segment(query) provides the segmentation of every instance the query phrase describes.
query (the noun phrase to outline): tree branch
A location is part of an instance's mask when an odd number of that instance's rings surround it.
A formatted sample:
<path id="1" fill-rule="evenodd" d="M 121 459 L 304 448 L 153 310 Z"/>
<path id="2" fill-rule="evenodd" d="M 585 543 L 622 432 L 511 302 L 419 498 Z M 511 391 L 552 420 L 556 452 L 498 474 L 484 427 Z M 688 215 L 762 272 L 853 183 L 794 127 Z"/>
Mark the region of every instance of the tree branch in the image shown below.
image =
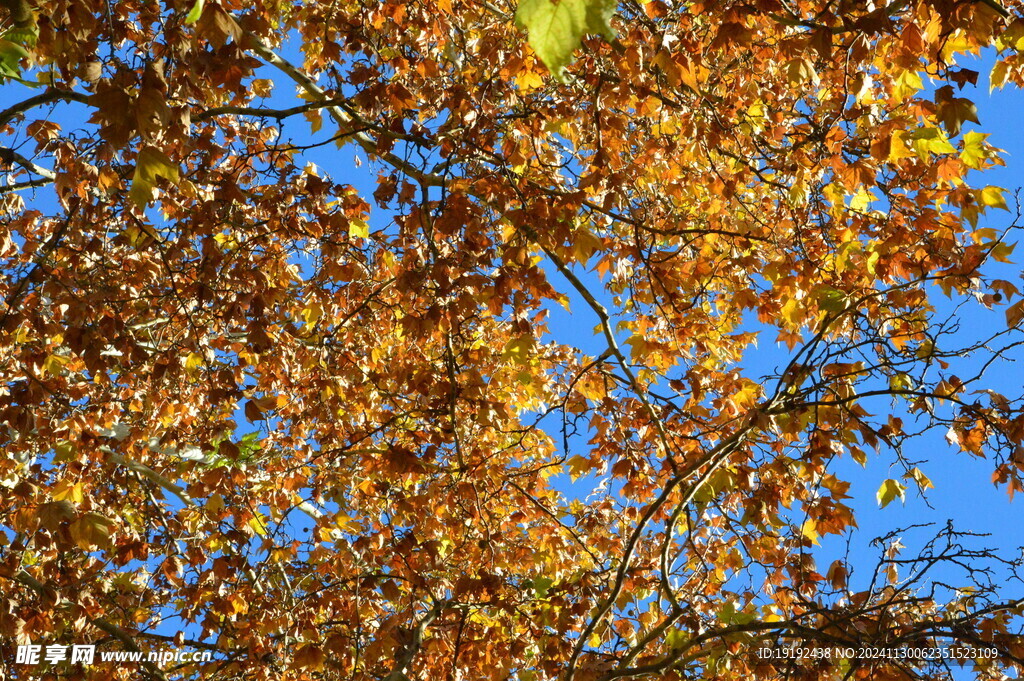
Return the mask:
<path id="1" fill-rule="evenodd" d="M 57 605 L 73 605 L 70 601 L 60 596 L 55 589 L 44 584 L 24 570 L 20 570 L 12 577 L 8 578 L 27 586 L 45 598 L 55 598 Z M 126 632 L 112 623 L 102 618 L 93 618 L 87 616 L 86 619 L 89 623 L 122 643 L 126 649 L 132 652 L 143 652 L 131 636 Z M 140 660 L 140 664 L 145 667 L 148 677 L 160 681 L 167 681 L 167 678 L 161 669 L 150 661 Z"/>
<path id="2" fill-rule="evenodd" d="M 87 104 L 89 99 L 88 95 L 72 91 L 50 88 L 43 92 L 20 102 L 0 112 L 0 126 L 4 126 L 17 116 L 34 107 L 57 101 L 74 101 Z"/>
<path id="3" fill-rule="evenodd" d="M 347 130 L 354 127 L 375 127 L 366 121 L 343 109 L 340 103 L 334 103 L 310 76 L 280 56 L 250 33 L 246 35 L 246 44 L 267 63 L 277 68 L 299 85 L 308 94 L 319 99 L 342 130 Z M 364 133 L 360 132 L 350 136 L 366 153 L 380 159 L 425 186 L 444 186 L 448 183 L 444 178 L 425 171 L 392 153 L 381 151 L 374 139 Z"/>

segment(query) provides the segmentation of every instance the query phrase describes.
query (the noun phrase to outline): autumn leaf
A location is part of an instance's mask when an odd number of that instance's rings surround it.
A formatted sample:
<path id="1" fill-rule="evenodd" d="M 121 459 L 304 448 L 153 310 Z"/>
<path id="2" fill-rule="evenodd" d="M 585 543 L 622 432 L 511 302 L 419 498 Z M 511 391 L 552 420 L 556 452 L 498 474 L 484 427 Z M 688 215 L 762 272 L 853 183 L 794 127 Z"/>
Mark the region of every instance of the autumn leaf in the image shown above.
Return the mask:
<path id="1" fill-rule="evenodd" d="M 967 121 L 979 123 L 976 104 L 965 98 L 952 96 L 952 86 L 945 86 L 938 89 L 935 96 L 939 111 L 939 117 L 950 136 L 955 136 L 959 134 L 962 124 Z"/>
<path id="2" fill-rule="evenodd" d="M 808 518 L 801 526 L 801 534 L 813 544 L 818 545 L 819 543 L 819 535 L 817 532 L 817 523 L 812 519 Z"/>
<path id="3" fill-rule="evenodd" d="M 880 506 L 884 508 L 895 499 L 898 498 L 902 501 L 905 501 L 905 493 L 906 487 L 894 479 L 887 479 L 882 484 L 876 493 L 876 497 Z"/>
<path id="4" fill-rule="evenodd" d="M 369 237 L 369 225 L 364 221 L 360 219 L 351 219 L 349 222 L 349 233 L 350 237 L 364 239 Z"/>
<path id="5" fill-rule="evenodd" d="M 976 131 L 969 131 L 963 135 L 963 148 L 960 154 L 961 159 L 971 168 L 976 169 L 982 169 L 984 160 L 988 158 L 990 153 L 985 144 L 988 134 L 980 133 Z"/>
<path id="6" fill-rule="evenodd" d="M 81 549 L 88 551 L 105 547 L 109 545 L 114 526 L 114 522 L 97 512 L 88 512 L 71 523 L 69 530 L 72 538 Z"/>
<path id="7" fill-rule="evenodd" d="M 522 365 L 528 364 L 531 356 L 536 345 L 536 341 L 534 337 L 529 335 L 525 335 L 510 340 L 506 343 L 502 352 L 503 359 L 510 360 L 517 364 Z"/>
<path id="8" fill-rule="evenodd" d="M 144 208 L 152 198 L 152 194 L 159 179 L 163 178 L 173 183 L 177 182 L 179 178 L 179 169 L 161 150 L 151 146 L 146 146 L 140 151 L 136 160 L 136 164 L 129 196 L 134 204 L 140 209 Z"/>
<path id="9" fill-rule="evenodd" d="M 977 198 L 980 205 L 987 207 L 993 207 L 1005 210 L 1009 210 L 1005 199 L 1003 195 L 1006 190 L 1002 188 L 994 186 L 989 186 L 982 189 L 977 192 Z"/>
<path id="10" fill-rule="evenodd" d="M 307 669 L 319 670 L 323 669 L 326 659 L 326 655 L 321 648 L 313 644 L 305 644 L 297 650 L 293 658 L 293 663 L 295 667 Z"/>
<path id="11" fill-rule="evenodd" d="M 1018 326 L 1024 318 L 1024 298 L 1014 303 L 1007 308 L 1005 312 L 1006 323 L 1008 328 L 1013 328 Z"/>
<path id="12" fill-rule="evenodd" d="M 905 479 L 912 480 L 917 484 L 921 492 L 923 492 L 930 488 L 934 488 L 934 485 L 928 477 L 917 467 L 912 467 L 904 477 Z"/>
<path id="13" fill-rule="evenodd" d="M 586 0 L 331 2 L 62 3 L 0 0 L 0 138 L 0 374 L 0 562 L 5 584 L 0 639 L 29 644 L 82 643 L 144 654 L 191 646 L 214 659 L 125 668 L 124 674 L 303 681 L 712 679 L 939 678 L 942 660 L 808 656 L 766 660 L 758 650 L 870 650 L 885 642 L 942 642 L 996 653 L 971 660 L 987 678 L 1020 678 L 1024 649 L 1014 643 L 1024 612 L 1012 598 L 1013 539 L 997 521 L 968 543 L 953 523 L 928 525 L 928 504 L 894 504 L 915 493 L 981 499 L 990 481 L 1009 497 L 1024 492 L 1024 410 L 1017 369 L 1024 304 L 1008 273 L 1020 229 L 991 170 L 1017 160 L 992 146 L 995 103 L 968 86 L 984 78 L 1013 98 L 1024 81 L 1024 15 L 1019 4 L 734 3 Z M 957 490 L 935 489 L 925 470 L 956 469 L 963 457 L 989 470 L 959 477 Z M 850 549 L 839 562 L 820 554 L 824 536 Z M 83 681 L 109 678 L 108 667 L 74 664 Z M 864 477 L 886 478 L 874 499 L 858 487 Z M 66 673 L 59 659 L 42 672 Z"/>

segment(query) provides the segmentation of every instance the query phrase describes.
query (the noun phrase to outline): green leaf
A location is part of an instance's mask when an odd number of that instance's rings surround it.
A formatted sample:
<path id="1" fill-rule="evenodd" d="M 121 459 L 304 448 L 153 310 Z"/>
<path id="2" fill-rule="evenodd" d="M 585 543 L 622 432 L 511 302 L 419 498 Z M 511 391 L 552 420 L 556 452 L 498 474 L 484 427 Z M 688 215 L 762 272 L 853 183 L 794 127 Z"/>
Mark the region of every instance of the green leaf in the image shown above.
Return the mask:
<path id="1" fill-rule="evenodd" d="M 882 484 L 878 490 L 876 497 L 882 509 L 898 497 L 905 502 L 905 493 L 906 487 L 894 479 L 887 479 Z"/>
<path id="2" fill-rule="evenodd" d="M 262 446 L 261 439 L 257 432 L 246 433 L 239 441 L 238 446 L 240 452 L 239 461 L 247 461 L 253 458 L 261 450 Z"/>
<path id="3" fill-rule="evenodd" d="M 840 312 L 846 308 L 847 304 L 847 298 L 846 294 L 839 290 L 828 286 L 821 286 L 814 291 L 814 296 L 819 308 L 824 311 L 833 313 Z"/>
<path id="4" fill-rule="evenodd" d="M 613 0 L 562 0 L 556 3 L 551 0 L 521 0 L 515 17 L 517 25 L 528 32 L 529 44 L 558 81 L 564 80 L 564 68 L 570 63 L 573 51 L 580 46 L 583 36 L 589 33 L 600 34 L 610 40 L 616 35 L 609 24 L 617 3 Z"/>
<path id="5" fill-rule="evenodd" d="M 205 0 L 195 0 L 195 3 L 185 19 L 185 24 L 193 24 L 199 19 L 203 11 Z"/>
<path id="6" fill-rule="evenodd" d="M 543 576 L 537 576 L 532 581 L 531 585 L 537 598 L 545 598 L 549 590 L 554 583 L 553 579 Z"/>
<path id="7" fill-rule="evenodd" d="M 689 638 L 686 633 L 686 632 L 680 629 L 672 629 L 667 634 L 665 640 L 667 647 L 672 650 L 682 650 Z"/>
<path id="8" fill-rule="evenodd" d="M 21 59 L 30 57 L 29 52 L 21 45 L 16 42 L 4 38 L 0 38 L 0 76 L 6 76 L 20 80 L 20 63 Z"/>
<path id="9" fill-rule="evenodd" d="M 960 158 L 969 168 L 976 169 L 981 169 L 983 160 L 989 157 L 989 153 L 985 146 L 985 141 L 988 135 L 974 131 L 969 131 L 963 135 L 963 149 L 960 154 Z"/>
<path id="10" fill-rule="evenodd" d="M 4 33 L 2 37 L 7 40 L 29 48 L 34 47 L 38 41 L 39 33 L 38 25 L 33 24 L 30 26 L 13 28 Z M 27 51 L 23 56 L 28 56 Z"/>

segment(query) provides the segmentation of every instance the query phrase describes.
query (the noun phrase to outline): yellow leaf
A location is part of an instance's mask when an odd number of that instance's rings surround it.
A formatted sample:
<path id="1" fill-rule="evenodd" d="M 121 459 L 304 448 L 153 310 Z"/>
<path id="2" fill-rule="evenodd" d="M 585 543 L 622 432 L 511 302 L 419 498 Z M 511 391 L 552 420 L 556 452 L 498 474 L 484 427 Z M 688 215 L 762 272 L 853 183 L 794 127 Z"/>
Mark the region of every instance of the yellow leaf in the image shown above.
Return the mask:
<path id="1" fill-rule="evenodd" d="M 250 85 L 251 90 L 257 97 L 268 97 L 272 94 L 273 86 L 273 81 L 270 79 L 254 79 Z"/>
<path id="2" fill-rule="evenodd" d="M 84 486 L 80 483 L 73 483 L 65 479 L 58 482 L 51 491 L 51 495 L 54 500 L 59 501 L 67 500 L 80 505 L 84 500 Z"/>
<path id="3" fill-rule="evenodd" d="M 517 364 L 527 364 L 529 360 L 530 355 L 536 344 L 535 337 L 528 335 L 523 335 L 518 338 L 508 341 L 504 347 L 502 354 L 502 358 L 506 360 L 511 360 Z"/>
<path id="4" fill-rule="evenodd" d="M 897 132 L 892 135 L 892 140 L 888 157 L 889 162 L 905 158 L 912 158 L 916 156 L 913 150 L 908 146 L 903 137 L 904 132 Z"/>
<path id="5" fill-rule="evenodd" d="M 759 396 L 761 391 L 760 386 L 752 382 L 749 382 L 733 396 L 732 401 L 733 406 L 739 411 L 743 411 L 752 405 L 756 401 Z"/>
<path id="6" fill-rule="evenodd" d="M 323 308 L 318 301 L 313 301 L 304 307 L 300 313 L 301 318 L 304 320 L 306 332 L 307 331 L 311 330 L 323 316 L 324 312 Z"/>
<path id="7" fill-rule="evenodd" d="M 146 146 L 138 154 L 129 197 L 136 206 L 140 209 L 144 208 L 152 197 L 152 192 L 160 176 L 173 183 L 177 183 L 179 179 L 179 172 L 178 168 L 163 151 L 151 146 Z"/>
<path id="8" fill-rule="evenodd" d="M 97 547 L 103 547 L 108 545 L 114 526 L 113 522 L 99 513 L 89 512 L 73 522 L 69 529 L 71 537 L 79 547 L 86 551 L 93 550 Z"/>
<path id="9" fill-rule="evenodd" d="M 1004 87 L 1008 81 L 1009 73 L 1009 66 L 1005 60 L 999 60 L 994 66 L 990 74 L 990 94 L 996 89 Z"/>
<path id="10" fill-rule="evenodd" d="M 203 355 L 199 353 L 193 352 L 188 355 L 185 362 L 185 369 L 188 371 L 195 371 L 203 365 L 204 361 Z"/>
<path id="11" fill-rule="evenodd" d="M 851 199 L 849 207 L 854 211 L 863 212 L 876 198 L 870 190 L 860 187 L 856 193 Z"/>
<path id="12" fill-rule="evenodd" d="M 819 535 L 816 530 L 816 520 L 809 518 L 804 521 L 801 527 L 801 534 L 815 545 L 819 544 Z"/>
<path id="13" fill-rule="evenodd" d="M 907 479 L 913 479 L 922 492 L 929 488 L 933 488 L 934 486 L 931 480 L 918 468 L 914 467 L 903 477 Z"/>
<path id="14" fill-rule="evenodd" d="M 799 326 L 802 319 L 802 310 L 798 300 L 792 297 L 787 300 L 787 301 L 782 307 L 780 312 L 783 319 L 791 326 Z"/>
<path id="15" fill-rule="evenodd" d="M 573 246 L 576 258 L 579 262 L 585 264 L 595 251 L 599 250 L 604 247 L 604 242 L 590 231 L 585 225 L 576 232 Z"/>
<path id="16" fill-rule="evenodd" d="M 525 67 L 517 73 L 514 78 L 515 83 L 518 89 L 525 93 L 531 92 L 544 86 L 544 79 L 543 75 L 532 68 Z"/>
<path id="17" fill-rule="evenodd" d="M 345 532 L 352 533 L 358 533 L 362 531 L 362 528 L 358 522 L 348 515 L 343 513 L 338 513 L 335 517 L 334 521 L 337 528 Z"/>
<path id="18" fill-rule="evenodd" d="M 909 375 L 901 372 L 890 377 L 889 382 L 890 388 L 897 391 L 908 390 L 913 386 L 913 382 Z"/>
<path id="19" fill-rule="evenodd" d="M 945 134 L 937 128 L 921 128 L 909 135 L 909 139 L 911 139 L 914 150 L 918 157 L 926 161 L 930 159 L 931 154 L 938 154 L 955 153 L 956 150 L 949 141 Z"/>
<path id="20" fill-rule="evenodd" d="M 881 507 L 885 507 L 896 498 L 899 497 L 901 501 L 905 501 L 905 493 L 906 487 L 894 479 L 887 479 L 882 484 L 876 493 L 876 497 Z"/>
<path id="21" fill-rule="evenodd" d="M 869 274 L 875 275 L 877 263 L 880 257 L 879 251 L 871 250 L 869 252 L 865 262 L 865 267 Z"/>
<path id="22" fill-rule="evenodd" d="M 353 238 L 362 238 L 364 239 L 369 237 L 369 225 L 364 221 L 360 219 L 350 219 L 349 224 L 349 235 Z"/>
<path id="23" fill-rule="evenodd" d="M 590 460 L 579 455 L 577 455 L 570 458 L 568 462 L 570 470 L 570 476 L 574 481 L 585 474 L 590 470 L 591 464 Z"/>
<path id="24" fill-rule="evenodd" d="M 1003 194 L 1006 190 L 1000 187 L 992 186 L 988 186 L 976 193 L 976 198 L 982 206 L 1000 208 L 1004 210 L 1009 210 Z"/>
<path id="25" fill-rule="evenodd" d="M 61 373 L 64 365 L 70 361 L 69 358 L 64 357 L 54 354 L 52 354 L 47 356 L 42 365 L 44 370 L 53 376 L 59 376 Z"/>
<path id="26" fill-rule="evenodd" d="M 924 84 L 919 73 L 915 71 L 903 71 L 897 78 L 894 84 L 893 91 L 893 95 L 897 101 L 901 102 L 924 88 Z"/>
<path id="27" fill-rule="evenodd" d="M 267 526 L 259 516 L 255 516 L 249 520 L 247 524 L 250 529 L 256 534 L 262 537 L 266 535 L 268 530 Z"/>
<path id="28" fill-rule="evenodd" d="M 808 194 L 806 184 L 798 182 L 795 182 L 790 188 L 788 192 L 788 202 L 791 207 L 797 208 L 807 204 Z"/>
<path id="29" fill-rule="evenodd" d="M 820 80 L 810 60 L 806 58 L 795 58 L 786 63 L 786 73 L 791 85 L 796 86 L 809 81 L 816 86 Z"/>

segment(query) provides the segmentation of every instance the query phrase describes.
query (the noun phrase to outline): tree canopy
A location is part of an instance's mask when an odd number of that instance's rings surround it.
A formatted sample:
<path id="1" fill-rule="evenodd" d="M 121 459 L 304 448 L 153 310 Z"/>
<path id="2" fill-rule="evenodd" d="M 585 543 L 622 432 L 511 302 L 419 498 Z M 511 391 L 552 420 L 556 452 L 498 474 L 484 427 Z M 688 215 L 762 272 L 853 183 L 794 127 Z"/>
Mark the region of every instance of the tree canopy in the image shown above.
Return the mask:
<path id="1" fill-rule="evenodd" d="M 213 651 L 210 663 L 86 665 L 64 661 L 10 669 L 29 678 L 611 681 L 615 679 L 940 679 L 963 663 L 980 678 L 1009 679 L 1024 667 L 1018 556 L 980 547 L 953 524 L 906 550 L 895 534 L 880 541 L 880 556 L 853 555 L 819 566 L 816 545 L 856 527 L 844 462 L 889 461 L 876 498 L 883 505 L 930 488 L 925 459 L 984 456 L 1004 493 L 1024 491 L 1022 381 L 996 380 L 1021 346 L 1024 305 L 1010 260 L 1016 222 L 1011 193 L 985 183 L 985 170 L 1004 162 L 979 127 L 972 87 L 1024 85 L 1024 2 L 947 0 L 331 0 L 2 0 L 0 111 L 0 448 L 0 635 L 9 643 L 97 644 L 101 649 L 148 651 L 174 646 Z M 914 454 L 929 431 L 945 434 L 948 450 Z M 990 47 L 999 54 L 984 74 L 962 64 Z M 573 334 L 548 324 L 560 307 L 571 307 Z M 996 326 L 972 324 L 977 309 L 1004 310 Z M 790 646 L 807 654 L 784 660 L 756 653 Z"/>

